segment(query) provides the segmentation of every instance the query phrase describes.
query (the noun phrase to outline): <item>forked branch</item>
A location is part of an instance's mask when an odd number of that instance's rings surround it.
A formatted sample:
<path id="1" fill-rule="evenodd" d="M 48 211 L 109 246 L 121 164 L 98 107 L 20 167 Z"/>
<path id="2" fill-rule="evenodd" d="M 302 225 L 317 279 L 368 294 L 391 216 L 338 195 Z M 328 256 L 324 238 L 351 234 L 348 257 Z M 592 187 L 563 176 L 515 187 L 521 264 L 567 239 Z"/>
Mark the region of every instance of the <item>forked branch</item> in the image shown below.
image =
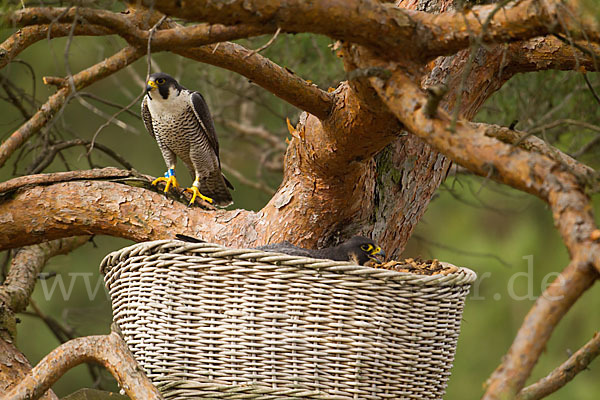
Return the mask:
<path id="1" fill-rule="evenodd" d="M 220 1 L 143 0 L 143 4 L 161 11 L 170 16 L 180 17 L 192 21 L 234 25 L 242 21 L 247 24 L 280 26 L 286 32 L 309 32 L 327 35 L 332 38 L 360 44 L 378 50 L 381 56 L 391 59 L 429 60 L 441 55 L 448 55 L 469 47 L 473 39 L 477 37 L 487 42 L 508 42 L 536 37 L 556 31 L 566 32 L 572 37 L 580 39 L 585 36 L 596 41 L 600 39 L 600 30 L 595 22 L 582 18 L 573 18 L 577 10 L 564 10 L 564 3 L 554 0 L 526 0 L 515 2 L 506 1 L 501 4 L 512 3 L 505 8 L 494 4 L 472 8 L 464 12 L 448 12 L 437 14 L 401 9 L 372 0 L 361 0 L 306 2 L 302 0 L 285 1 L 243 0 L 230 1 L 225 5 Z"/>
<path id="2" fill-rule="evenodd" d="M 30 297 L 37 281 L 38 275 L 50 258 L 57 255 L 66 254 L 87 242 L 90 238 L 84 236 L 61 239 L 38 244 L 20 249 L 11 262 L 11 266 L 6 280 L 0 288 L 0 299 L 14 314 L 25 310 L 29 302 Z"/>
<path id="3" fill-rule="evenodd" d="M 600 354 L 600 333 L 596 332 L 591 340 L 586 343 L 583 347 L 573 354 L 562 364 L 545 377 L 533 384 L 523 389 L 516 398 L 518 400 L 537 400 L 547 396 L 561 388 L 573 379 L 577 374 L 586 369 L 591 362 Z"/>
<path id="4" fill-rule="evenodd" d="M 120 386 L 132 400 L 161 400 L 163 397 L 141 369 L 120 336 L 114 330 L 111 334 L 104 336 L 92 336 L 77 338 L 67 342 L 55 349 L 40 361 L 27 375 L 23 380 L 2 397 L 2 400 L 36 400 L 45 392 L 63 375 L 72 368 L 84 362 L 95 362 L 104 366 L 115 378 Z"/>
<path id="5" fill-rule="evenodd" d="M 65 104 L 72 93 L 71 86 L 67 85 L 58 90 L 55 94 L 51 96 L 48 100 L 33 117 L 13 133 L 0 146 L 0 168 L 4 165 L 6 161 L 11 155 L 17 149 L 27 140 L 43 128 Z M 120 70 L 140 58 L 144 53 L 143 51 L 132 47 L 126 47 L 108 58 L 74 75 L 73 80 L 76 89 L 79 90 Z"/>
<path id="6" fill-rule="evenodd" d="M 371 82 L 388 107 L 408 129 L 454 161 L 474 172 L 533 194 L 545 200 L 552 209 L 555 222 L 572 257 L 572 262 L 550 286 L 538 300 L 526 318 L 509 352 L 490 380 L 485 399 L 496 399 L 514 395 L 521 389 L 539 357 L 555 326 L 570 307 L 597 278 L 600 270 L 600 245 L 595 240 L 596 225 L 591 210 L 590 201 L 578 179 L 555 161 L 539 153 L 526 151 L 503 143 L 486 135 L 485 125 L 459 121 L 454 132 L 449 130 L 451 118 L 439 109 L 438 118 L 428 118 L 423 112 L 423 107 L 426 103 L 426 96 L 419 87 L 401 72 L 396 72 L 386 81 L 376 78 L 370 78 Z"/>

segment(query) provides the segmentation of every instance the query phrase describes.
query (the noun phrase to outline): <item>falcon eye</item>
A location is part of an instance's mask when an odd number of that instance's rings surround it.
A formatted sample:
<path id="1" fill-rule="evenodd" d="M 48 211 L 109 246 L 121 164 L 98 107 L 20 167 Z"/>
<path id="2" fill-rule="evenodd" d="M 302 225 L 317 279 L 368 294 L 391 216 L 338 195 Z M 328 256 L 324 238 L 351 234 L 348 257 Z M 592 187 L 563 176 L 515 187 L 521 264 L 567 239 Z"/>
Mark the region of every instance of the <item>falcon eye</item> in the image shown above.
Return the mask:
<path id="1" fill-rule="evenodd" d="M 161 78 L 160 78 L 156 80 L 156 83 L 160 85 L 164 84 L 165 83 L 165 79 Z"/>
<path id="2" fill-rule="evenodd" d="M 368 252 L 372 250 L 373 248 L 374 247 L 370 244 L 363 244 L 362 246 L 361 244 L 361 249 L 366 252 Z"/>

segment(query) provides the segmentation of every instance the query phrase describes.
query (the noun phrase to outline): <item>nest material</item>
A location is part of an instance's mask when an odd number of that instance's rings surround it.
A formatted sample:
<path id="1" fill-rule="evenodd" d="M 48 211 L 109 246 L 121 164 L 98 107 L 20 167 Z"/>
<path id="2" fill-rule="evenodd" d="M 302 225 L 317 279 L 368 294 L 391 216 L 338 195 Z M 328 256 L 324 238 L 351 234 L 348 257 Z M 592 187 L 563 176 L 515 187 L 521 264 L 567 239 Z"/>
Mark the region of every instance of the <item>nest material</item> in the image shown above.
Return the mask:
<path id="1" fill-rule="evenodd" d="M 459 271 L 459 268 L 451 264 L 443 263 L 436 259 L 423 261 L 419 259 L 408 258 L 403 261 L 392 260 L 382 264 L 377 264 L 373 263 L 367 265 L 376 268 L 381 268 L 399 272 L 410 273 L 421 275 L 446 275 L 455 273 Z"/>

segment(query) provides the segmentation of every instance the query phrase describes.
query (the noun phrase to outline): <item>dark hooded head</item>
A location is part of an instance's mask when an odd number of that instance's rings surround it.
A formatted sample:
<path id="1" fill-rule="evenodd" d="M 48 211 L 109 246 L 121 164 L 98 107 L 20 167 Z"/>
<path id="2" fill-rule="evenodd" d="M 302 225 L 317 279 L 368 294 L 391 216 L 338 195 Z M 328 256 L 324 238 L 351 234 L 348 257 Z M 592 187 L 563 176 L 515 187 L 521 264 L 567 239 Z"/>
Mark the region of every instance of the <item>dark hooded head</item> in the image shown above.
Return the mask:
<path id="1" fill-rule="evenodd" d="M 160 72 L 151 74 L 146 82 L 146 92 L 152 101 L 159 96 L 166 101 L 168 99 L 171 93 L 179 93 L 183 88 L 174 78 L 169 75 L 165 73 Z M 173 88 L 176 91 L 172 91 Z"/>
<path id="2" fill-rule="evenodd" d="M 361 236 L 355 236 L 340 245 L 349 255 L 347 259 L 350 261 L 355 261 L 360 265 L 364 265 L 366 262 L 371 261 L 381 265 L 385 257 L 385 253 L 372 239 Z"/>
<path id="3" fill-rule="evenodd" d="M 338 261 L 350 261 L 355 262 L 360 265 L 364 265 L 366 262 L 371 261 L 381 265 L 385 256 L 385 252 L 371 239 L 361 236 L 355 236 L 350 239 L 334 247 L 317 250 L 314 250 L 314 257 L 319 258 L 326 258 Z"/>

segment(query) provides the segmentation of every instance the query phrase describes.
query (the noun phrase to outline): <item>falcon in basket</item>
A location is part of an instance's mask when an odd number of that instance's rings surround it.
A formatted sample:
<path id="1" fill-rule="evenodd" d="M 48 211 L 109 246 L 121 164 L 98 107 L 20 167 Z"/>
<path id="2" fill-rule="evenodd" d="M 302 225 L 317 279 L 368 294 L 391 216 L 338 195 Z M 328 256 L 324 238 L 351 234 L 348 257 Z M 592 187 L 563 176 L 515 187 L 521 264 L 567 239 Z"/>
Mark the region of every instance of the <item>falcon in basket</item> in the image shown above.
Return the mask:
<path id="1" fill-rule="evenodd" d="M 336 261 L 351 261 L 360 265 L 364 265 L 368 262 L 372 262 L 376 264 L 382 264 L 385 257 L 385 252 L 371 239 L 361 236 L 355 236 L 350 239 L 336 246 L 320 249 L 307 249 L 296 246 L 286 241 L 279 243 L 256 247 L 255 249 L 271 252 L 282 253 L 290 255 L 321 259 L 328 259 Z M 193 243 L 203 243 L 203 240 L 177 233 L 176 238 L 183 241 Z"/>
<path id="2" fill-rule="evenodd" d="M 158 143 L 167 167 L 167 173 L 152 182 L 152 186 L 162 181 L 166 183 L 164 191 L 168 192 L 170 186 L 179 187 L 175 176 L 176 156 L 181 159 L 195 178 L 193 185 L 185 190 L 192 193 L 191 205 L 199 198 L 210 203 L 225 207 L 233 202 L 229 189 L 233 189 L 232 184 L 222 175 L 219 156 L 219 146 L 215 129 L 207 104 L 200 93 L 186 89 L 167 73 L 154 73 L 148 77 L 145 95 L 142 102 L 141 113 L 146 128 Z"/>

